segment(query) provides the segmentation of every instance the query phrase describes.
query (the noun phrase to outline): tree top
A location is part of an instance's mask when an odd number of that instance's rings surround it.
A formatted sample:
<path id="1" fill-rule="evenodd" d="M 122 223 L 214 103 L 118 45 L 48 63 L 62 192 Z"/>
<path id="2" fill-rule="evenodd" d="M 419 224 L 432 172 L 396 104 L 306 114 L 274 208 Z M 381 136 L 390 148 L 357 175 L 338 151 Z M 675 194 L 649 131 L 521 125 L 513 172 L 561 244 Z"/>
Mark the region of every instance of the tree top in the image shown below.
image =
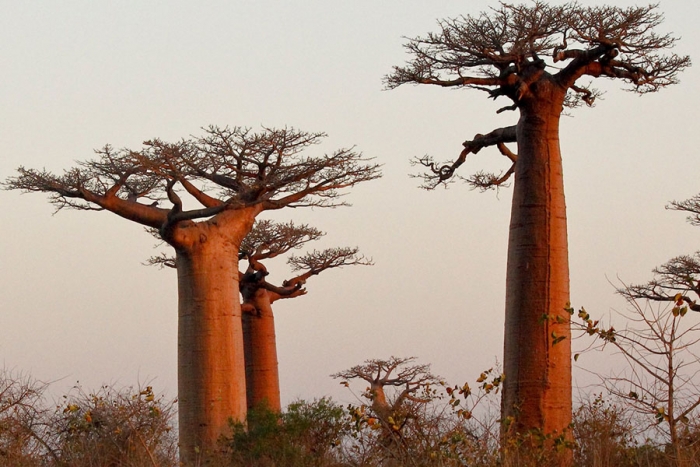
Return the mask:
<path id="1" fill-rule="evenodd" d="M 508 96 L 515 104 L 500 110 L 515 109 L 527 93 L 527 87 L 535 80 L 544 76 L 569 91 L 565 105 L 572 107 L 584 102 L 590 106 L 599 92 L 577 82 L 581 77 L 621 79 L 629 84 L 628 90 L 644 94 L 678 82 L 677 74 L 691 63 L 689 57 L 668 53 L 678 39 L 670 34 L 659 34 L 655 30 L 663 21 L 663 15 L 657 11 L 657 5 L 623 8 L 611 6 L 584 7 L 575 2 L 553 6 L 539 0 L 519 5 L 506 3 L 475 16 L 464 16 L 439 21 L 439 32 L 409 39 L 405 46 L 413 59 L 385 77 L 385 84 L 390 89 L 406 83 L 429 84 L 447 87 L 470 87 L 488 92 L 491 97 Z"/>
<path id="2" fill-rule="evenodd" d="M 266 281 L 268 273 L 266 266 L 261 261 L 283 255 L 291 250 L 300 248 L 308 242 L 320 239 L 325 233 L 306 224 L 280 223 L 267 220 L 255 221 L 252 229 L 241 244 L 239 258 L 248 260 L 249 265 L 245 273 L 240 273 L 239 278 L 244 299 L 252 297 L 257 289 L 264 289 L 269 292 L 268 297 L 271 303 L 281 298 L 293 298 L 306 293 L 304 286 L 309 278 L 330 269 L 356 265 L 373 265 L 372 260 L 360 254 L 358 247 L 336 247 L 310 251 L 300 256 L 290 255 L 286 261 L 297 275 L 283 281 L 281 288 Z"/>
<path id="3" fill-rule="evenodd" d="M 146 141 L 140 150 L 116 149 L 108 145 L 97 151 L 95 159 L 82 162 L 61 174 L 20 167 L 17 176 L 6 179 L 4 189 L 50 193 L 50 200 L 59 210 L 65 208 L 84 210 L 107 210 L 123 217 L 163 232 L 182 223 L 209 218 L 225 211 L 239 209 L 273 210 L 285 207 L 333 207 L 347 204 L 341 201 L 342 189 L 381 177 L 380 167 L 353 148 L 339 149 L 330 154 L 306 155 L 311 147 L 319 144 L 326 135 L 301 131 L 291 128 L 276 129 L 264 128 L 259 133 L 243 127 L 209 127 L 204 130 L 204 136 L 193 136 L 172 144 L 158 139 Z M 199 208 L 186 210 L 178 193 L 184 191 L 198 202 Z M 170 202 L 171 208 L 163 208 L 158 205 Z"/>

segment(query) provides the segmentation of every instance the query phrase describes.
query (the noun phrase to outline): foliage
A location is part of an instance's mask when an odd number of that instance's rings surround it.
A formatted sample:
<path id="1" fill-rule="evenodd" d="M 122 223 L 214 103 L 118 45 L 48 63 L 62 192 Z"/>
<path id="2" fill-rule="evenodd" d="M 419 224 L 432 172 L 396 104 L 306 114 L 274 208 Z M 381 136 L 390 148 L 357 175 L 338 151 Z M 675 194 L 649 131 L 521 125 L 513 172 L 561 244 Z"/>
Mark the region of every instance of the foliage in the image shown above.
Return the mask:
<path id="1" fill-rule="evenodd" d="M 3 368 L 0 372 L 0 465 L 33 466 L 41 465 L 45 457 L 46 451 L 41 434 L 43 418 L 46 414 L 46 410 L 43 406 L 43 394 L 47 385 L 20 374 L 15 374 L 10 370 Z"/>
<path id="2" fill-rule="evenodd" d="M 584 466 L 622 466 L 632 465 L 630 461 L 630 449 L 634 444 L 634 433 L 633 422 L 629 412 L 624 405 L 613 404 L 603 398 L 602 394 L 598 394 L 591 400 L 584 400 L 577 409 L 574 414 L 573 434 L 576 441 L 574 452 L 574 458 L 577 465 Z"/>
<path id="3" fill-rule="evenodd" d="M 603 326 L 600 321 L 593 321 L 584 308 L 579 311 L 580 323 L 574 323 L 575 328 L 602 341 L 600 348 L 611 347 L 624 357 L 628 367 L 612 375 L 606 375 L 603 379 L 608 392 L 622 400 L 632 410 L 646 417 L 647 427 L 656 433 L 651 437 L 659 436 L 674 447 L 679 445 L 684 434 L 688 431 L 690 421 L 697 417 L 700 404 L 700 384 L 694 379 L 700 369 L 700 360 L 695 353 L 696 344 L 700 341 L 700 326 L 690 316 L 686 316 L 686 309 L 681 299 L 671 307 L 656 307 L 649 304 L 644 305 L 631 298 L 627 302 L 631 305 L 628 311 L 619 314 L 625 321 L 624 329 L 616 329 L 611 325 Z"/>
<path id="4" fill-rule="evenodd" d="M 51 443 L 59 465 L 82 466 L 101 465 L 144 466 L 172 465 L 176 460 L 177 440 L 172 425 L 175 413 L 174 404 L 155 394 L 151 386 L 139 389 L 116 390 L 112 387 L 104 386 L 94 393 L 87 393 L 80 387 L 75 388 L 75 394 L 67 394 L 48 423 L 51 428 Z"/>
<path id="5" fill-rule="evenodd" d="M 73 393 L 64 396 L 60 404 L 52 410 L 45 405 L 44 396 L 46 385 L 4 370 L 0 375 L 0 466 L 31 467 L 35 466 L 62 467 L 122 466 L 129 467 L 154 466 L 175 466 L 177 462 L 177 444 L 174 426 L 174 404 L 155 394 L 150 386 L 135 390 L 130 388 L 119 390 L 106 386 L 94 393 L 87 393 L 77 386 Z"/>
<path id="6" fill-rule="evenodd" d="M 359 396 L 359 404 L 350 404 L 347 409 L 353 428 L 352 436 L 346 444 L 349 465 L 400 465 L 411 466 L 434 465 L 492 465 L 498 457 L 499 424 L 492 411 L 482 410 L 483 418 L 474 416 L 474 409 L 487 409 L 499 391 L 503 375 L 490 369 L 481 374 L 473 391 L 468 384 L 451 386 L 430 372 L 430 365 L 415 363 L 415 358 L 392 357 L 386 360 L 373 359 L 332 376 L 342 379 L 341 384 L 350 387 L 349 381 L 358 379 L 369 384 Z"/>
<path id="7" fill-rule="evenodd" d="M 551 439 L 532 432 L 516 441 L 511 437 L 509 446 L 500 446 L 499 392 L 503 374 L 492 368 L 481 373 L 473 384 L 451 385 L 439 380 L 431 392 L 432 402 L 422 404 L 400 430 L 403 442 L 398 447 L 386 444 L 384 429 L 368 404 L 352 405 L 346 408 L 327 398 L 294 401 L 282 414 L 260 407 L 249 412 L 247 424 L 233 424 L 230 436 L 220 439 L 221 453 L 204 464 L 214 467 L 366 467 L 398 465 L 420 467 L 500 467 L 505 466 L 542 467 L 556 450 L 551 449 Z M 26 467 L 109 466 L 177 466 L 173 404 L 154 394 L 152 389 L 121 390 L 103 386 L 97 393 L 86 393 L 78 387 L 53 409 L 46 407 L 43 396 L 46 385 L 4 370 L 0 379 L 0 466 Z M 561 445 L 561 449 L 574 448 L 574 467 L 678 467 L 671 447 L 638 435 L 644 426 L 622 399 L 601 395 L 582 401 L 575 413 L 572 429 L 574 444 Z M 700 459 L 696 440 L 700 438 L 698 424 L 690 424 L 683 438 L 683 451 L 687 459 Z M 507 460 L 516 464 L 505 464 L 500 455 L 502 449 L 518 449 L 518 457 Z"/>
<path id="8" fill-rule="evenodd" d="M 337 465 L 334 454 L 339 448 L 342 438 L 349 432 L 343 409 L 328 398 L 321 398 L 311 402 L 297 401 L 290 404 L 285 413 L 281 414 L 270 410 L 262 404 L 248 411 L 247 427 L 240 423 L 233 423 L 231 436 L 222 440 L 228 460 L 220 460 L 222 465 L 241 466 L 311 467 Z"/>

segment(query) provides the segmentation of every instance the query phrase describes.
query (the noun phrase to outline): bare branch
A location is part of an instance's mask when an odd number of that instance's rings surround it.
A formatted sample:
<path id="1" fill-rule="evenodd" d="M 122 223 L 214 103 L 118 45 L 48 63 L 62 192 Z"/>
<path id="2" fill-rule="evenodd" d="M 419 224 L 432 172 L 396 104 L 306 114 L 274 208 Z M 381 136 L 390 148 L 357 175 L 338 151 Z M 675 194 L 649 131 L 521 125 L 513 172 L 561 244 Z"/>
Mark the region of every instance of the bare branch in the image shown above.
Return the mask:
<path id="1" fill-rule="evenodd" d="M 340 199 L 344 189 L 381 176 L 380 167 L 353 149 L 340 149 L 329 155 L 304 155 L 305 151 L 317 144 L 326 136 L 322 133 L 310 133 L 292 129 L 265 129 L 258 133 L 239 127 L 212 127 L 205 129 L 205 135 L 176 143 L 167 143 L 157 139 L 146 141 L 141 151 L 115 150 L 108 146 L 98 151 L 98 159 L 84 162 L 58 176 L 43 170 L 19 168 L 17 176 L 8 178 L 2 186 L 6 189 L 50 193 L 51 201 L 59 210 L 66 207 L 85 210 L 108 210 L 128 219 L 153 228 L 163 228 L 167 231 L 177 228 L 179 223 L 212 217 L 225 210 L 256 206 L 261 209 L 278 209 L 284 207 L 330 207 L 344 205 Z M 180 183 L 204 208 L 186 211 L 175 190 L 175 183 Z M 172 209 L 158 208 L 158 203 L 167 199 L 173 204 Z M 208 185 L 214 185 L 218 193 L 206 193 Z M 142 198 L 149 199 L 150 205 L 137 202 Z"/>
<path id="2" fill-rule="evenodd" d="M 242 243 L 240 249 L 246 256 L 251 256 L 258 260 L 273 258 L 294 249 L 300 248 L 305 243 L 319 239 L 326 234 L 319 230 L 306 224 L 296 225 L 292 222 L 286 223 L 278 223 L 268 220 L 262 220 L 255 223 L 252 230 L 246 237 Z"/>
<path id="3" fill-rule="evenodd" d="M 631 84 L 630 90 L 640 93 L 653 92 L 677 82 L 677 74 L 691 64 L 689 57 L 664 53 L 674 46 L 677 39 L 669 34 L 664 35 L 654 32 L 664 19 L 655 5 L 624 8 L 607 6 L 599 7 L 584 7 L 574 2 L 553 6 L 538 0 L 524 5 L 501 3 L 500 7 L 476 16 L 466 16 L 439 21 L 439 32 L 407 40 L 405 47 L 412 59 L 385 77 L 385 87 L 392 89 L 406 83 L 438 85 L 448 87 L 471 87 L 488 92 L 493 99 L 505 95 L 516 104 L 498 110 L 515 109 L 531 83 L 528 78 L 539 69 L 544 79 L 560 83 L 564 88 L 572 88 L 582 75 L 620 79 Z M 576 100 L 566 100 L 565 105 L 576 104 Z M 552 57 L 547 62 L 542 57 Z"/>
<path id="4" fill-rule="evenodd" d="M 267 290 L 270 303 L 282 298 L 293 298 L 307 293 L 303 286 L 310 277 L 329 269 L 354 265 L 372 265 L 372 260 L 358 254 L 358 248 L 332 248 L 321 251 L 314 250 L 301 256 L 290 256 L 288 262 L 294 271 L 301 271 L 301 273 L 283 282 L 281 287 L 266 282 L 267 270 L 261 261 L 275 257 L 301 247 L 308 242 L 321 238 L 325 233 L 307 225 L 296 225 L 292 222 L 288 223 L 277 223 L 265 220 L 256 222 L 252 230 L 244 240 L 241 246 L 241 257 L 249 260 L 249 269 L 240 277 L 241 291 L 245 300 L 252 300 L 257 290 L 261 288 Z"/>
<path id="5" fill-rule="evenodd" d="M 654 278 L 645 284 L 632 285 L 618 289 L 618 293 L 630 299 L 644 299 L 663 302 L 673 302 L 679 309 L 684 305 L 693 311 L 700 312 L 700 263 L 700 251 L 690 255 L 684 255 L 675 257 L 653 270 Z"/>
<path id="6" fill-rule="evenodd" d="M 147 259 L 147 260 L 144 264 L 148 266 L 157 266 L 162 269 L 163 268 L 176 268 L 175 258 L 165 253 L 161 253 L 161 254 L 157 256 L 153 256 Z"/>
<path id="7" fill-rule="evenodd" d="M 440 379 L 430 372 L 430 365 L 414 364 L 415 357 L 403 358 L 391 357 L 387 360 L 375 359 L 367 360 L 362 364 L 332 375 L 333 378 L 347 380 L 360 379 L 368 383 L 369 387 L 363 395 L 371 402 L 371 408 L 389 433 L 401 431 L 402 426 L 398 421 L 410 419 L 410 412 L 417 406 L 430 402 L 435 396 L 429 390 L 430 386 L 439 384 Z M 423 391 L 424 397 L 415 396 L 419 391 Z M 392 393 L 387 394 L 388 388 L 396 388 Z"/>
<path id="8" fill-rule="evenodd" d="M 690 213 L 690 216 L 687 218 L 690 224 L 696 226 L 700 226 L 700 194 L 699 194 L 689 199 L 682 201 L 675 201 L 671 202 L 667 209 L 676 210 L 685 212 Z"/>
<path id="9" fill-rule="evenodd" d="M 631 84 L 630 90 L 641 94 L 656 91 L 661 88 L 678 82 L 677 74 L 691 64 L 689 57 L 674 54 L 664 55 L 660 53 L 673 47 L 677 39 L 669 34 L 660 35 L 654 31 L 663 21 L 663 15 L 656 11 L 657 5 L 623 8 L 606 6 L 582 8 L 577 8 L 577 15 L 568 18 L 569 38 L 587 48 L 583 50 L 569 49 L 558 53 L 554 60 L 572 60 L 557 76 L 568 86 L 573 86 L 575 80 L 584 74 L 596 77 L 600 76 L 621 79 Z"/>
<path id="10" fill-rule="evenodd" d="M 636 412 L 650 417 L 650 427 L 664 428 L 664 434 L 672 447 L 678 446 L 681 427 L 700 405 L 697 395 L 700 389 L 694 377 L 700 373 L 700 360 L 691 352 L 691 347 L 700 341 L 700 327 L 694 319 L 687 317 L 682 308 L 683 300 L 676 296 L 674 306 L 660 307 L 648 302 L 644 305 L 637 301 L 636 292 L 630 288 L 621 287 L 620 291 L 628 300 L 629 310 L 619 315 L 626 320 L 625 328 L 617 330 L 612 327 L 604 327 L 597 321 L 593 321 L 583 308 L 577 313 L 582 322 L 572 321 L 572 325 L 587 334 L 597 337 L 620 353 L 628 363 L 627 368 L 611 376 L 601 376 L 607 389 L 613 394 L 625 401 Z M 675 281 L 677 277 L 672 275 L 670 280 Z"/>
<path id="11" fill-rule="evenodd" d="M 486 135 L 478 134 L 471 140 L 463 143 L 464 148 L 457 159 L 453 163 L 437 164 L 428 156 L 411 161 L 415 165 L 421 165 L 427 168 L 430 172 L 415 176 L 423 179 L 422 188 L 430 190 L 440 185 L 447 186 L 453 177 L 456 171 L 466 160 L 469 153 L 477 154 L 483 148 L 496 145 L 500 152 L 514 163 L 518 157 L 506 147 L 504 143 L 516 142 L 516 126 L 495 129 Z M 513 166 L 506 175 L 492 176 L 485 174 L 479 174 L 467 180 L 472 186 L 483 189 L 496 187 L 505 182 L 512 173 Z"/>

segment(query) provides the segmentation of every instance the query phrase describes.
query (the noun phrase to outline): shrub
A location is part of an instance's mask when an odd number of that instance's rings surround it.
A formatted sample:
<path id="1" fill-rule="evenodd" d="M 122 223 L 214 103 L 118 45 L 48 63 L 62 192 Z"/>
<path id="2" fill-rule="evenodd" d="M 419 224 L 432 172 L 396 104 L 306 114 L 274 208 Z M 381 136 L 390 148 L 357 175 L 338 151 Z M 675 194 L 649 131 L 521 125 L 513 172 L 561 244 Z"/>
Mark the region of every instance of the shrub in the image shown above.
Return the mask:
<path id="1" fill-rule="evenodd" d="M 348 432 L 343 409 L 328 398 L 322 398 L 309 402 L 302 400 L 291 403 L 285 413 L 277 413 L 262 405 L 248 412 L 247 427 L 240 423 L 232 423 L 232 436 L 222 440 L 231 463 L 224 465 L 239 466 L 311 467 L 332 466 L 337 465 L 334 455 L 334 450 L 339 447 L 343 438 Z"/>
<path id="2" fill-rule="evenodd" d="M 94 393 L 87 393 L 80 387 L 75 387 L 75 393 L 66 396 L 49 421 L 50 434 L 49 438 L 59 465 L 82 466 L 159 466 L 176 465 L 177 440 L 172 425 L 175 411 L 173 402 L 166 401 L 163 396 L 156 396 L 150 385 L 143 389 L 129 389 L 118 390 L 108 386 L 104 386 Z"/>

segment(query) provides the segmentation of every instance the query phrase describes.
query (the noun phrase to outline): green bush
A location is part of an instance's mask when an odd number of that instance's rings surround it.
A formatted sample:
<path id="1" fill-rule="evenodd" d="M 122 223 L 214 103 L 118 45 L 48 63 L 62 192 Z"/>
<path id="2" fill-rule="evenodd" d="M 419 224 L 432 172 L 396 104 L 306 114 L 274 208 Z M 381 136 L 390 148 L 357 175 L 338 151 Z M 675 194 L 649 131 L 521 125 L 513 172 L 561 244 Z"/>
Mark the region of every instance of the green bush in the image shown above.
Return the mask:
<path id="1" fill-rule="evenodd" d="M 231 436 L 222 440 L 226 448 L 231 466 L 317 467 L 338 465 L 335 460 L 334 451 L 338 448 L 348 431 L 343 409 L 328 398 L 321 398 L 311 402 L 299 401 L 290 404 L 286 412 L 279 414 L 264 406 L 249 411 L 247 419 L 247 427 L 240 423 L 233 423 Z"/>

